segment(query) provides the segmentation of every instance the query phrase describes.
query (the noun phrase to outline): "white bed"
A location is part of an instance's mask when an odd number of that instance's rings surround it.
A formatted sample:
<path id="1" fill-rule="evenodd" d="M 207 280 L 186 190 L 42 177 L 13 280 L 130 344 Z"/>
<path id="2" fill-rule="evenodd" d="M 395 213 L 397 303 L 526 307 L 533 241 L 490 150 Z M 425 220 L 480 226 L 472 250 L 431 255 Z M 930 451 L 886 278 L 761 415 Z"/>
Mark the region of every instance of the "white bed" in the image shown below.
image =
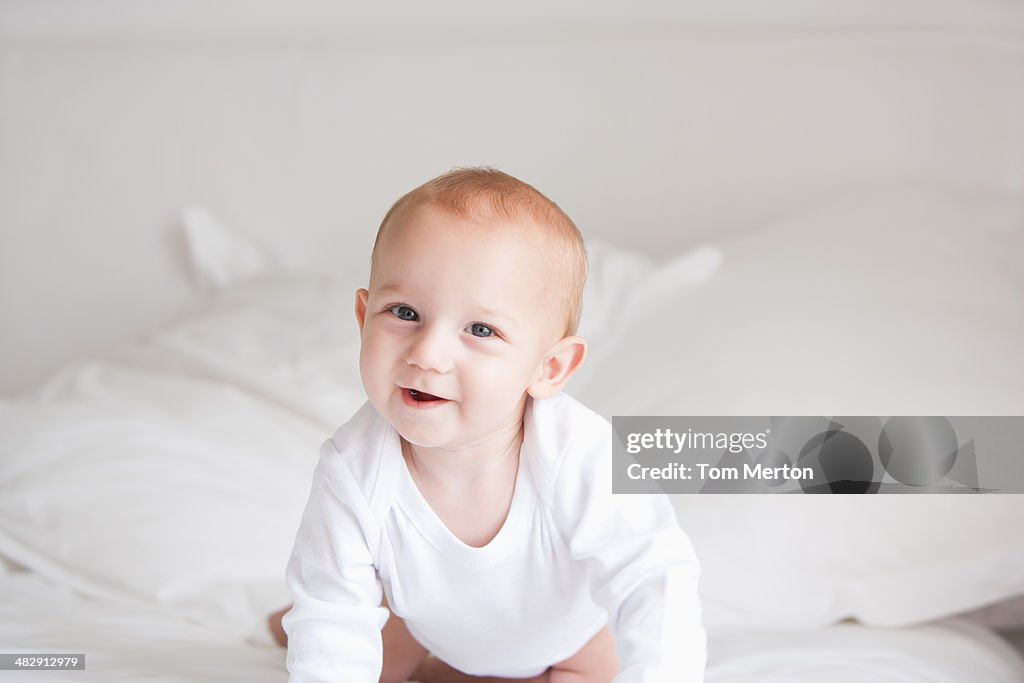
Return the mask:
<path id="1" fill-rule="evenodd" d="M 85 672 L 0 673 L 3 681 L 284 681 L 284 655 L 265 630 L 266 615 L 288 603 L 283 575 L 321 442 L 362 404 L 351 296 L 364 279 L 376 224 L 399 193 L 454 165 L 493 164 L 550 193 L 581 226 L 593 260 L 581 332 L 591 343 L 588 363 L 567 389 L 602 415 L 1024 415 L 1024 78 L 1024 5 L 996 0 L 785 0 L 778 15 L 759 2 L 630 3 L 630 10 L 566 4 L 547 26 L 542 2 L 449 27 L 465 8 L 453 1 L 405 26 L 379 8 L 354 17 L 339 3 L 297 3 L 287 34 L 273 34 L 274 2 L 225 3 L 207 33 L 207 3 L 182 3 L 157 17 L 130 0 L 92 0 L 65 7 L 13 0 L 0 5 L 0 397 L 0 653 L 85 653 Z M 701 596 L 709 635 L 708 683 L 1000 683 L 1024 680 L 1024 496 L 701 496 L 672 498 L 702 564 Z"/>
<path id="2" fill-rule="evenodd" d="M 20 674 L 41 681 L 140 681 L 216 683 L 243 680 L 259 683 L 286 680 L 283 650 L 262 637 L 245 637 L 241 631 L 179 617 L 159 607 L 115 605 L 89 599 L 57 586 L 30 572 L 10 574 L 0 584 L 0 649 L 40 653 L 86 653 L 86 673 L 78 671 Z M 949 619 L 905 629 L 874 629 L 852 624 L 841 624 L 824 629 L 792 633 L 732 632 L 713 634 L 709 641 L 708 683 L 804 683 L 958 683 L 969 680 L 990 683 L 1018 683 L 1024 675 L 1024 660 L 1002 639 L 971 620 Z"/>
<path id="3" fill-rule="evenodd" d="M 282 680 L 284 652 L 269 641 L 263 618 L 288 600 L 282 575 L 321 439 L 363 402 L 356 371 L 357 338 L 349 309 L 355 282 L 346 276 L 296 275 L 269 267 L 226 278 L 209 304 L 174 324 L 87 362 L 73 363 L 32 391 L 0 404 L 0 552 L 12 570 L 0 580 L 0 651 L 86 653 L 90 680 L 236 680 Z M 705 567 L 701 590 L 710 634 L 709 681 L 1024 681 L 1024 657 L 985 623 L 1011 630 L 1023 625 L 1024 561 L 1024 496 L 846 496 L 842 497 L 678 496 L 673 501 Z M 952 372 L 926 386 L 899 372 L 905 357 L 880 369 L 885 349 L 913 348 L 932 332 L 933 314 L 904 312 L 903 341 L 859 335 L 855 356 L 843 329 L 786 332 L 788 321 L 752 341 L 734 338 L 730 319 L 758 322 L 759 308 L 742 307 L 766 262 L 766 243 L 783 255 L 824 229 L 846 233 L 846 222 L 903 227 L 887 239 L 895 258 L 908 249 L 940 271 L 953 253 L 964 277 L 993 298 L 964 301 L 958 314 L 1006 357 L 1023 336 L 1018 319 L 989 315 L 1024 292 L 1019 272 L 998 267 L 1001 252 L 1024 245 L 1010 196 L 909 186 L 842 196 L 746 235 L 688 250 L 662 261 L 597 240 L 590 242 L 593 269 L 582 332 L 594 340 L 594 354 L 573 393 L 606 414 L 690 414 L 712 399 L 732 410 L 814 408 L 805 394 L 819 379 L 813 347 L 822 343 L 847 360 L 837 376 L 887 372 L 889 385 L 927 409 L 933 390 L 955 397 L 966 376 Z M 999 377 L 955 331 L 946 334 L 940 353 L 951 365 L 1004 391 L 994 397 L 961 396 L 953 407 L 1019 405 L 1024 383 L 1004 366 Z M 867 240 L 850 244 L 843 257 L 804 265 L 820 296 L 842 307 L 845 283 L 874 245 Z M 198 275 L 209 280 L 238 269 L 237 257 L 207 249 L 214 236 L 238 240 L 209 218 L 197 225 L 191 215 L 185 235 Z M 623 325 L 656 330 L 665 310 L 685 310 L 699 318 L 702 310 L 734 311 L 713 325 L 688 328 L 684 342 L 690 354 L 661 349 L 665 335 L 620 332 Z M 858 289 L 856 300 L 868 312 L 933 278 L 923 266 L 893 282 Z M 754 296 L 800 306 L 800 279 L 777 276 Z M 838 380 L 831 386 L 845 409 L 868 405 L 877 392 Z M 807 353 L 806 375 L 785 364 L 761 368 L 763 354 Z M 703 373 L 718 376 L 700 395 L 674 392 L 680 379 Z M 959 230 L 964 215 L 972 216 L 974 233 Z M 999 620 L 977 609 L 1003 605 Z M 64 681 L 75 673 L 36 674 Z"/>

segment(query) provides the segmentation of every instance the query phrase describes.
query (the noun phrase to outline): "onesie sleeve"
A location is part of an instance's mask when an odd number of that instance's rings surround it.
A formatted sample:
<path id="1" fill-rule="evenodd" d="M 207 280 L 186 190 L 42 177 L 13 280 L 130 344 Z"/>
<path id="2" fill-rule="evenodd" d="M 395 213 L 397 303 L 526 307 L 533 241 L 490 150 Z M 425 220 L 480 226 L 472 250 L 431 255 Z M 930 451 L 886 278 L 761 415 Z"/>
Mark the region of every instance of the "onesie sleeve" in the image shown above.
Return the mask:
<path id="1" fill-rule="evenodd" d="M 282 621 L 288 637 L 287 664 L 289 683 L 378 683 L 382 668 L 382 645 L 381 630 L 388 617 L 388 610 L 381 606 L 382 591 L 378 582 L 370 548 L 375 535 L 375 524 L 363 493 L 329 440 L 322 447 L 319 461 L 314 473 L 310 496 L 303 515 L 286 572 L 286 579 L 294 604 Z"/>
<path id="2" fill-rule="evenodd" d="M 554 495 L 562 528 L 574 558 L 586 564 L 593 600 L 607 611 L 621 666 L 613 683 L 703 683 L 706 660 L 706 638 L 698 592 L 700 568 L 690 540 L 678 524 L 674 510 L 664 494 L 612 494 L 611 424 L 594 414 L 595 423 L 574 429 L 574 443 L 564 452 L 557 474 Z"/>

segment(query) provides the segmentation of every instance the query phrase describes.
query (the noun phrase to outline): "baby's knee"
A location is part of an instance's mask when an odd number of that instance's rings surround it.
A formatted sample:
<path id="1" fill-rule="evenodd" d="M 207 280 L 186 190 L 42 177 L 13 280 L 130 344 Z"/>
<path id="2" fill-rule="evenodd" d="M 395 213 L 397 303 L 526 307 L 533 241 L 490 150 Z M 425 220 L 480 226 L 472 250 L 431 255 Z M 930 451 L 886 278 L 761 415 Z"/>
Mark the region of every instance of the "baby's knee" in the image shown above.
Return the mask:
<path id="1" fill-rule="evenodd" d="M 557 665 L 548 670 L 548 683 L 611 683 L 614 679 L 618 672 L 617 661 L 593 661 L 590 666 L 575 668 L 568 668 Z"/>
<path id="2" fill-rule="evenodd" d="M 549 671 L 549 683 L 611 683 L 618 673 L 618 660 L 612 657 L 592 662 L 587 666 L 576 668 L 568 668 L 557 665 L 552 667 Z"/>
<path id="3" fill-rule="evenodd" d="M 580 651 L 565 661 L 553 666 L 550 671 L 550 683 L 611 683 L 618 673 L 619 662 L 616 652 L 614 638 L 606 625 L 602 630 L 583 646 Z"/>
<path id="4" fill-rule="evenodd" d="M 282 609 L 269 615 L 267 619 L 267 627 L 275 641 L 279 646 L 287 647 L 288 638 L 286 633 L 283 628 L 282 621 L 285 614 L 290 610 L 290 606 Z"/>
<path id="5" fill-rule="evenodd" d="M 406 683 L 409 679 L 407 673 L 393 670 L 389 670 L 389 667 L 385 665 L 382 670 L 379 680 L 379 683 Z"/>

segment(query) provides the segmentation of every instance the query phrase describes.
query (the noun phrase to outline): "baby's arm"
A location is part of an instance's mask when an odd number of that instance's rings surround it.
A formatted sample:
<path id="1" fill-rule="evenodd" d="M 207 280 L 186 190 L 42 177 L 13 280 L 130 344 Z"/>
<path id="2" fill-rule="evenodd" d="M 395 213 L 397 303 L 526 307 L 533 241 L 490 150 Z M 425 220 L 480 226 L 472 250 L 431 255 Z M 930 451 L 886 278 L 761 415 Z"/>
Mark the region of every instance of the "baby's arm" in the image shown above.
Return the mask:
<path id="1" fill-rule="evenodd" d="M 612 494 L 611 429 L 609 425 L 565 453 L 555 487 L 555 513 L 574 558 L 588 566 L 593 599 L 609 613 L 622 666 L 614 683 L 702 683 L 706 661 L 706 639 L 698 593 L 699 565 L 688 536 L 679 528 L 672 506 L 664 494 Z"/>
<path id="2" fill-rule="evenodd" d="M 328 441 L 324 446 L 313 479 L 310 497 L 304 512 L 285 575 L 295 603 L 281 622 L 288 636 L 287 665 L 290 683 L 316 683 L 341 680 L 351 683 L 378 683 L 382 666 L 382 648 L 381 629 L 389 614 L 381 605 L 382 592 L 378 583 L 367 539 L 373 520 L 355 481 Z"/>

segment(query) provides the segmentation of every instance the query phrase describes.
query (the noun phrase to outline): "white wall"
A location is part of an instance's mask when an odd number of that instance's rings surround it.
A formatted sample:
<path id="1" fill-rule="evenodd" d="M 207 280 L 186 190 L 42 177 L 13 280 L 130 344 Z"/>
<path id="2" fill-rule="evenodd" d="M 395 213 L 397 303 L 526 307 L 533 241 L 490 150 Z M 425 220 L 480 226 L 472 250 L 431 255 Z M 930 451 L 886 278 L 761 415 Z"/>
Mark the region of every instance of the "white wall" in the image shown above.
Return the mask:
<path id="1" fill-rule="evenodd" d="M 493 164 L 534 184 L 564 207 L 585 232 L 660 253 L 733 230 L 750 229 L 815 197 L 846 187 L 912 178 L 1022 190 L 1024 181 L 1024 18 L 1019 4 L 957 2 L 923 3 L 789 3 L 783 16 L 766 14 L 760 3 L 733 2 L 680 11 L 675 3 L 646 3 L 628 15 L 623 4 L 565 5 L 551 21 L 540 22 L 542 3 L 465 18 L 466 4 L 449 2 L 430 15 L 373 11 L 345 15 L 323 3 L 284 5 L 227 3 L 207 20 L 206 6 L 124 2 L 0 2 L 0 393 L 11 395 L 44 377 L 62 362 L 99 352 L 183 314 L 201 299 L 188 274 L 176 216 L 183 207 L 199 203 L 294 267 L 363 269 L 376 226 L 392 200 L 418 183 L 456 165 Z"/>

